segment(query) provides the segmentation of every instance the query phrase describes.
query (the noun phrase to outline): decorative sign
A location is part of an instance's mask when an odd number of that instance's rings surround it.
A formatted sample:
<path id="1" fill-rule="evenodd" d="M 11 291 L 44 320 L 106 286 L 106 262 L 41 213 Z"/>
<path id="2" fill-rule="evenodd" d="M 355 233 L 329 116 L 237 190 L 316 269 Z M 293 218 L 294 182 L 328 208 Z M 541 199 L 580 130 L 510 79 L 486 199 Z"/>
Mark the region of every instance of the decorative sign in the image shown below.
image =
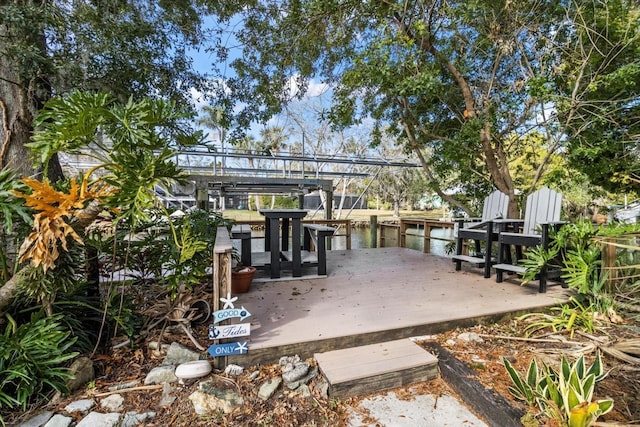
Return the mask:
<path id="1" fill-rule="evenodd" d="M 231 342 L 233 343 L 215 344 L 211 345 L 208 349 L 208 353 L 213 357 L 220 357 L 232 355 L 241 355 L 247 353 L 248 349 L 248 342 Z"/>
<path id="2" fill-rule="evenodd" d="M 209 327 L 209 339 L 223 339 L 241 337 L 250 335 L 250 323 L 240 323 L 242 324 L 224 325 L 217 325 L 219 326 L 211 325 Z"/>
<path id="3" fill-rule="evenodd" d="M 219 322 L 225 320 L 232 318 L 240 318 L 240 320 L 244 320 L 252 315 L 243 307 L 239 308 L 239 309 L 235 308 L 219 310 L 213 313 L 214 320 L 214 324 Z"/>
<path id="4" fill-rule="evenodd" d="M 243 307 L 238 309 L 233 306 L 239 297 L 232 297 L 229 292 L 226 297 L 221 297 L 219 301 L 223 303 L 223 309 L 214 312 L 213 317 L 214 321 L 209 327 L 209 338 L 214 340 L 235 338 L 250 335 L 250 323 L 245 323 L 226 325 L 215 325 L 216 323 L 233 318 L 239 318 L 243 320 L 251 316 L 248 310 Z M 234 342 L 219 344 L 213 344 L 208 349 L 208 353 L 213 357 L 222 357 L 232 355 L 241 355 L 248 352 L 248 343 L 246 342 Z"/>

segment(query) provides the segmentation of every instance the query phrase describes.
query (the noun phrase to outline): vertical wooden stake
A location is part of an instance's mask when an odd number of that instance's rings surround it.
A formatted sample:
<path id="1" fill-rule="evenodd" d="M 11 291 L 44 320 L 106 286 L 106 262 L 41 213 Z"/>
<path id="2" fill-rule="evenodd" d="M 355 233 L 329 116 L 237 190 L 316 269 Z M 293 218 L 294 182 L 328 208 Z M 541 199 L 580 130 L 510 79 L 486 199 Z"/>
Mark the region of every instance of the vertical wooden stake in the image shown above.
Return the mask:
<path id="1" fill-rule="evenodd" d="M 377 217 L 376 215 L 372 215 L 371 217 L 370 215 L 370 247 L 373 248 L 377 248 Z"/>

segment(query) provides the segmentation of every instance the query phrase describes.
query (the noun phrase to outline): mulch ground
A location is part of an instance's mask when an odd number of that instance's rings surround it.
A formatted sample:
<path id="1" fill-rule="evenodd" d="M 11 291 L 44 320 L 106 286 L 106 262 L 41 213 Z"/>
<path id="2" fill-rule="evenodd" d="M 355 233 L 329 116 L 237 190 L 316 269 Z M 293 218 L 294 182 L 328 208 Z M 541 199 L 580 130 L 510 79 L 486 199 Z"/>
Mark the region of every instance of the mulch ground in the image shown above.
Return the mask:
<path id="1" fill-rule="evenodd" d="M 147 426 L 239 426 L 262 425 L 293 426 L 336 426 L 345 425 L 349 413 L 365 395 L 346 400 L 327 399 L 322 397 L 316 379 L 310 383 L 311 397 L 303 397 L 298 392 L 281 389 L 266 402 L 257 397 L 258 387 L 267 379 L 279 375 L 279 367 L 275 365 L 246 367 L 244 374 L 230 380 L 223 374 L 214 374 L 216 378 L 239 391 L 246 404 L 236 412 L 205 417 L 197 415 L 188 396 L 197 389 L 197 381 L 173 386 L 171 394 L 177 398 L 168 408 L 159 405 L 163 392 L 162 388 L 120 391 L 125 398 L 125 411 L 154 411 L 158 414 Z M 517 332 L 522 327 L 514 322 L 456 330 L 430 337 L 474 370 L 477 378 L 487 389 L 492 389 L 507 399 L 515 406 L 525 409 L 543 426 L 553 426 L 551 422 L 538 416 L 534 408 L 527 408 L 512 397 L 507 388 L 512 384 L 501 361 L 507 357 L 520 372 L 525 372 L 534 357 L 552 364 L 559 361 L 561 351 L 570 351 L 575 347 L 552 342 L 523 340 Z M 146 374 L 161 362 L 162 356 L 154 355 L 143 340 L 133 349 L 127 347 L 114 350 L 110 355 L 97 355 L 94 360 L 97 378 L 93 387 L 84 389 L 62 399 L 52 409 L 61 410 L 71 401 L 104 393 L 112 385 L 135 381 L 142 385 Z M 625 424 L 640 423 L 640 368 L 604 355 L 603 360 L 610 374 L 596 386 L 596 398 L 606 396 L 614 399 L 614 410 L 599 420 L 611 423 Z M 456 394 L 441 378 L 431 381 L 393 390 L 408 400 L 417 394 L 428 393 L 439 395 L 445 393 Z M 628 328 L 616 326 L 605 330 L 608 339 L 639 338 L 639 334 Z M 473 332 L 483 337 L 483 342 L 463 342 L 456 337 L 463 332 Z M 178 341 L 187 346 L 193 346 L 184 334 L 164 335 L 165 342 Z M 203 326 L 195 329 L 194 334 L 202 344 L 207 342 L 207 328 Z M 13 420 L 24 419 L 24 414 L 15 413 L 5 418 L 11 426 Z M 570 341 L 590 342 L 590 338 L 575 334 Z M 255 371 L 259 372 L 258 377 L 252 380 L 248 377 Z"/>

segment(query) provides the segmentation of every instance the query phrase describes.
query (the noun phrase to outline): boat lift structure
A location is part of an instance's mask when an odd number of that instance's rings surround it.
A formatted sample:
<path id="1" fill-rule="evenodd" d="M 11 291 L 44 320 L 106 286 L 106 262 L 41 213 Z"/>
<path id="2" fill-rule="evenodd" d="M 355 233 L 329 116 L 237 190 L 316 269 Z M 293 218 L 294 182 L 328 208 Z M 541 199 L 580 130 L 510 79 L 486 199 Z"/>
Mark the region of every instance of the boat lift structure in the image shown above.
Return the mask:
<path id="1" fill-rule="evenodd" d="M 299 205 L 302 209 L 304 195 L 317 190 L 325 192 L 325 219 L 332 219 L 333 203 L 333 178 L 356 177 L 363 178 L 377 176 L 383 167 L 421 167 L 416 163 L 405 159 L 395 160 L 380 159 L 365 157 L 340 155 L 328 156 L 303 156 L 291 154 L 268 154 L 244 150 L 233 149 L 222 152 L 185 151 L 177 154 L 177 164 L 188 173 L 188 180 L 195 184 L 195 198 L 198 206 L 208 206 L 210 196 L 219 198 L 221 208 L 224 209 L 224 197 L 228 195 L 253 193 L 264 194 L 294 194 L 298 196 Z M 233 159 L 251 161 L 267 161 L 273 165 L 269 168 L 254 168 L 227 166 L 227 161 Z M 370 167 L 366 172 L 331 170 L 322 170 L 326 165 L 349 165 Z M 193 156 L 197 156 L 198 161 L 195 165 L 189 160 Z"/>

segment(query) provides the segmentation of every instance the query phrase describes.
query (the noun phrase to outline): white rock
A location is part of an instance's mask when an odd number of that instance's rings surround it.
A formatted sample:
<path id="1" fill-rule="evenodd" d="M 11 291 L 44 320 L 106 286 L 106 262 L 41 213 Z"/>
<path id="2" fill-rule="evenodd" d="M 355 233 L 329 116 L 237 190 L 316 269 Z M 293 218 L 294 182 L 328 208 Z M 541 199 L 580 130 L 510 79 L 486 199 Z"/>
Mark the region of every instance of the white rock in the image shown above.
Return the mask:
<path id="1" fill-rule="evenodd" d="M 43 425 L 52 418 L 53 412 L 49 411 L 45 411 L 38 414 L 34 416 L 22 423 L 17 425 L 19 427 L 34 427 Z"/>
<path id="2" fill-rule="evenodd" d="M 141 425 L 147 421 L 151 420 L 155 417 L 156 413 L 152 411 L 140 414 L 133 412 L 128 412 L 125 414 L 120 427 L 131 427 Z"/>
<path id="3" fill-rule="evenodd" d="M 227 414 L 242 406 L 244 403 L 242 396 L 233 390 L 213 390 L 215 393 L 209 393 L 202 390 L 197 390 L 189 396 L 195 411 L 199 415 L 205 415 L 214 413 L 220 410 Z"/>
<path id="4" fill-rule="evenodd" d="M 55 414 L 45 425 L 44 423 L 44 427 L 67 427 L 71 425 L 71 423 L 75 420 L 71 417 L 67 417 L 61 414 Z"/>
<path id="5" fill-rule="evenodd" d="M 96 403 L 91 399 L 83 399 L 76 401 L 72 402 L 65 407 L 65 411 L 69 413 L 79 412 L 83 413 L 87 413 Z"/>
<path id="6" fill-rule="evenodd" d="M 175 375 L 175 370 L 174 366 L 167 365 L 165 366 L 159 366 L 152 369 L 147 375 L 144 382 L 145 385 L 154 384 L 161 384 L 167 382 L 169 383 L 177 381 L 178 379 Z"/>
<path id="7" fill-rule="evenodd" d="M 274 378 L 266 381 L 260 388 L 258 394 L 259 398 L 265 401 L 269 399 L 273 394 L 282 382 L 282 378 Z"/>
<path id="8" fill-rule="evenodd" d="M 101 408 L 102 408 L 110 412 L 120 412 L 123 410 L 124 398 L 119 394 L 114 394 L 108 396 L 101 400 L 100 404 Z"/>
<path id="9" fill-rule="evenodd" d="M 478 334 L 474 333 L 461 333 L 456 337 L 460 340 L 467 342 L 476 342 L 481 343 L 485 341 Z"/>
<path id="10" fill-rule="evenodd" d="M 78 423 L 76 427 L 117 427 L 120 423 L 121 414 L 117 413 L 112 413 L 102 414 L 104 413 L 91 412 L 84 418 Z"/>
<path id="11" fill-rule="evenodd" d="M 242 374 L 244 370 L 245 369 L 241 366 L 233 364 L 229 364 L 225 369 L 225 373 L 228 375 L 234 376 L 238 376 Z"/>
<path id="12" fill-rule="evenodd" d="M 207 360 L 197 360 L 183 363 L 177 366 L 174 375 L 180 379 L 186 379 L 199 378 L 208 375 L 212 370 L 211 363 Z"/>

